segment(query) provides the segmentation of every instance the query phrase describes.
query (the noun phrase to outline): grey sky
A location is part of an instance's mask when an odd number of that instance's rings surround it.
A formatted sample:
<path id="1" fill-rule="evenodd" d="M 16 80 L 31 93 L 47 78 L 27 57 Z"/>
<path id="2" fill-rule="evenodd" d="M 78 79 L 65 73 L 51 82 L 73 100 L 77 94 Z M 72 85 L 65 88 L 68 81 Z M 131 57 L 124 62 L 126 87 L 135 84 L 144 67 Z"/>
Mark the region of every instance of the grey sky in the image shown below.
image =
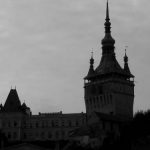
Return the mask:
<path id="1" fill-rule="evenodd" d="M 40 112 L 50 112 L 62 110 L 64 112 L 78 112 L 85 111 L 84 101 L 83 78 L 86 75 L 89 68 L 89 60 L 91 51 L 93 48 L 95 60 L 95 68 L 98 64 L 101 56 L 101 40 L 104 36 L 104 22 L 105 16 L 106 0 L 0 0 L 0 84 L 0 97 L 2 104 L 6 99 L 11 87 L 17 86 L 18 93 L 22 103 L 24 100 L 34 113 Z M 150 87 L 150 66 L 149 68 L 150 61 L 150 32 L 149 28 L 150 24 L 150 4 L 149 0 L 118 0 L 110 1 L 109 3 L 110 11 L 110 15 L 112 26 L 112 35 L 116 41 L 116 55 L 119 62 L 123 67 L 124 46 L 128 45 L 127 53 L 129 58 L 129 63 L 131 71 L 135 76 L 135 101 L 134 110 L 145 109 L 143 110 L 150 108 Z"/>

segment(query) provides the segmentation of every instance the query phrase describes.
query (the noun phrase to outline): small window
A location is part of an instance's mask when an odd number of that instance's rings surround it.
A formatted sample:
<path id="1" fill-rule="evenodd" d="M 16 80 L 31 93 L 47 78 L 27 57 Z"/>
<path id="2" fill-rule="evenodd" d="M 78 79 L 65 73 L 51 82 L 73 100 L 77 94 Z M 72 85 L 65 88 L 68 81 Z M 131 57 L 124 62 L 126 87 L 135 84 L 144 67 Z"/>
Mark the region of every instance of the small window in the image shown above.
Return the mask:
<path id="1" fill-rule="evenodd" d="M 36 128 L 40 127 L 39 126 L 38 122 L 36 122 Z"/>
<path id="2" fill-rule="evenodd" d="M 64 126 L 64 120 L 62 120 L 62 126 Z"/>
<path id="3" fill-rule="evenodd" d="M 60 138 L 59 137 L 59 132 L 57 130 L 55 134 L 56 135 L 56 139 Z"/>
<path id="4" fill-rule="evenodd" d="M 13 134 L 13 138 L 16 139 L 17 137 L 17 133 L 15 131 Z"/>
<path id="5" fill-rule="evenodd" d="M 43 132 L 41 132 L 41 138 L 45 138 L 45 133 Z"/>
<path id="6" fill-rule="evenodd" d="M 8 139 L 11 139 L 11 134 L 12 133 L 8 132 Z"/>
<path id="7" fill-rule="evenodd" d="M 24 140 L 25 139 L 27 139 L 27 136 L 25 132 L 23 135 Z"/>
<path id="8" fill-rule="evenodd" d="M 48 137 L 49 139 L 52 138 L 52 133 L 50 132 L 48 132 Z"/>
<path id="9" fill-rule="evenodd" d="M 52 119 L 51 126 L 54 127 L 55 127 L 55 124 L 53 120 Z"/>
<path id="10" fill-rule="evenodd" d="M 14 127 L 17 127 L 17 123 L 18 122 L 14 121 Z"/>
<path id="11" fill-rule="evenodd" d="M 102 127 L 104 131 L 105 129 L 105 123 L 106 122 L 102 121 Z"/>
<path id="12" fill-rule="evenodd" d="M 45 124 L 44 126 L 44 121 L 42 121 L 42 128 L 44 128 Z"/>
<path id="13" fill-rule="evenodd" d="M 11 127 L 11 124 L 9 120 L 8 125 L 8 127 Z"/>
<path id="14" fill-rule="evenodd" d="M 69 127 L 73 126 L 72 125 L 71 121 L 69 119 Z"/>
<path id="15" fill-rule="evenodd" d="M 77 119 L 76 122 L 76 126 L 79 126 L 79 123 Z"/>
<path id="16" fill-rule="evenodd" d="M 62 138 L 66 137 L 65 136 L 65 131 L 62 131 L 61 134 L 62 134 Z"/>

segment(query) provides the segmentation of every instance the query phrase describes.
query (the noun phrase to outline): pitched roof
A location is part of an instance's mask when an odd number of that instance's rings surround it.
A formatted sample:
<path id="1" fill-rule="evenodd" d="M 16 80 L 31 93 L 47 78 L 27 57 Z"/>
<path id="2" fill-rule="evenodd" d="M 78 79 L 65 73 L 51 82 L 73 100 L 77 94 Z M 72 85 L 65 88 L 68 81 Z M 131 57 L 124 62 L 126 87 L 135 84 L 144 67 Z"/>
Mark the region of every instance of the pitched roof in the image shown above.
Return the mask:
<path id="1" fill-rule="evenodd" d="M 95 70 L 97 74 L 102 75 L 112 73 L 116 73 L 124 75 L 126 75 L 125 71 L 123 70 L 117 61 L 114 55 L 105 55 L 104 57 L 103 55 L 101 61 L 99 65 L 96 69 L 97 70 Z"/>
<path id="2" fill-rule="evenodd" d="M 5 112 L 16 112 L 21 111 L 21 103 L 16 89 L 11 89 L 9 93 L 3 108 L 4 113 Z"/>

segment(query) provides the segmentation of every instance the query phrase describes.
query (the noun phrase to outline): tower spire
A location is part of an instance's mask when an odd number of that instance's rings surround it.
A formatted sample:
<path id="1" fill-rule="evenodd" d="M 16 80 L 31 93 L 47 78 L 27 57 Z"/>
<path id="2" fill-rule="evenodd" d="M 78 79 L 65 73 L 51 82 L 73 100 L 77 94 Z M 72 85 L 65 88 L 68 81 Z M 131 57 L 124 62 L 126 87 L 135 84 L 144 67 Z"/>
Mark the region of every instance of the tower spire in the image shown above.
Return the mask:
<path id="1" fill-rule="evenodd" d="M 109 11 L 108 0 L 107 0 L 107 4 L 106 13 L 106 19 L 110 20 L 109 17 Z"/>
<path id="2" fill-rule="evenodd" d="M 127 45 L 125 49 L 124 64 L 124 70 L 127 74 L 131 75 L 131 74 L 128 64 L 128 57 L 126 53 L 128 53 L 126 51 Z"/>
<path id="3" fill-rule="evenodd" d="M 111 24 L 109 16 L 109 7 L 108 0 L 107 0 L 106 9 L 106 16 L 104 25 L 105 31 L 105 37 L 103 38 L 101 44 L 102 42 L 102 54 L 114 54 L 114 48 L 115 40 L 112 38 L 111 33 Z"/>
<path id="4" fill-rule="evenodd" d="M 109 15 L 109 9 L 108 0 L 107 0 L 106 11 L 106 17 L 105 21 L 106 21 L 104 25 L 105 25 L 105 33 L 110 33 L 111 31 L 110 32 L 111 26 Z"/>
<path id="5" fill-rule="evenodd" d="M 89 79 L 90 77 L 94 75 L 95 71 L 94 70 L 94 64 L 93 51 L 91 52 L 90 65 L 89 70 L 87 76 L 86 75 L 85 79 Z"/>

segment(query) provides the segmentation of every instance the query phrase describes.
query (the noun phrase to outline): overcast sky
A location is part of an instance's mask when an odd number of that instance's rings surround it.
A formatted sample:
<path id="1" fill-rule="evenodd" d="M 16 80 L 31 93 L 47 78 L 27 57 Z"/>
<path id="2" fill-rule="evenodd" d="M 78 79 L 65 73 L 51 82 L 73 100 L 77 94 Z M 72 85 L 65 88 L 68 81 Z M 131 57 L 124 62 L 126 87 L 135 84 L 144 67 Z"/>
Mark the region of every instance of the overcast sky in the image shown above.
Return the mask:
<path id="1" fill-rule="evenodd" d="M 25 102 L 31 109 L 34 114 L 40 112 L 52 112 L 61 110 L 65 113 L 85 111 L 84 99 L 83 78 L 87 74 L 89 67 L 89 59 L 93 48 L 96 68 L 99 63 L 101 56 L 101 40 L 104 36 L 104 24 L 106 4 L 106 0 L 0 0 L 0 101 L 4 104 L 10 89 L 16 86 L 21 102 Z M 150 27 L 150 0 L 110 0 L 109 4 L 112 27 L 112 36 L 116 41 L 115 48 L 116 56 L 122 67 L 125 46 L 128 45 L 127 53 L 129 60 L 130 71 L 135 75 L 135 92 L 134 111 L 150 108 Z"/>

